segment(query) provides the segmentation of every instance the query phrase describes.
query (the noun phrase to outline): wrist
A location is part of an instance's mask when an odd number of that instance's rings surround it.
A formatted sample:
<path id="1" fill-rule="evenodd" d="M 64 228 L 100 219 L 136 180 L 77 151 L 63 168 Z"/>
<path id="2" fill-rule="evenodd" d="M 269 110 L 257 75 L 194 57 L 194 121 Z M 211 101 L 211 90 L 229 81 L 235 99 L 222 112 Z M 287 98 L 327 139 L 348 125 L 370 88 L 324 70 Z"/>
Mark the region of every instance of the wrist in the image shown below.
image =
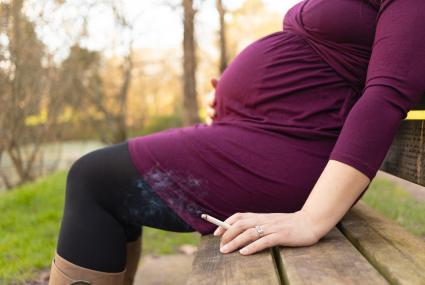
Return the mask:
<path id="1" fill-rule="evenodd" d="M 298 211 L 300 215 L 302 215 L 304 220 L 306 221 L 307 225 L 314 236 L 316 241 L 318 241 L 329 231 L 321 222 L 314 218 L 314 215 L 308 211 L 304 209 L 302 209 Z"/>

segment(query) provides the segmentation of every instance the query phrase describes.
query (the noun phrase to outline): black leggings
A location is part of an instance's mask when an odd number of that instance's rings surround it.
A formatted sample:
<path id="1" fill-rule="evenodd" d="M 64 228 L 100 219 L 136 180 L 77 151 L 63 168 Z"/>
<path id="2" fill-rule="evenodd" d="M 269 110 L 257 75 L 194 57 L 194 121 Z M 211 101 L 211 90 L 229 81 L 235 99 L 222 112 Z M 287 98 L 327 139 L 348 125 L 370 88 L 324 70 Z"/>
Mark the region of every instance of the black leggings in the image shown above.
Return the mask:
<path id="1" fill-rule="evenodd" d="M 170 209 L 152 190 L 135 168 L 131 160 L 128 149 L 127 142 L 96 150 L 83 156 L 72 165 L 67 178 L 64 213 L 59 236 L 57 252 L 60 256 L 77 265 L 94 270 L 108 272 L 120 272 L 125 269 L 126 251 L 126 243 L 138 239 L 142 232 L 142 225 L 170 231 L 181 232 L 191 232 L 195 231 Z"/>

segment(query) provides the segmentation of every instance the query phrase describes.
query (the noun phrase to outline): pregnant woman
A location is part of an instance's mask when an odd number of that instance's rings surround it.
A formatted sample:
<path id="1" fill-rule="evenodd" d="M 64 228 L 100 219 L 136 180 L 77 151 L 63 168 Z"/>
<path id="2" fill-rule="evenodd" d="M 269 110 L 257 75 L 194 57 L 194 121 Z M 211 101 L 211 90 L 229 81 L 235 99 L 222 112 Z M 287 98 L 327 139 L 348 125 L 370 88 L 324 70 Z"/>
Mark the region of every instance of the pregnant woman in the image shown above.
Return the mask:
<path id="1" fill-rule="evenodd" d="M 171 231 L 221 235 L 221 252 L 226 253 L 239 249 L 241 254 L 249 255 L 271 246 L 303 246 L 315 244 L 332 228 L 363 194 L 382 163 L 398 128 L 408 111 L 418 104 L 425 91 L 425 0 L 303 0 L 285 14 L 282 30 L 259 39 L 243 50 L 223 73 L 216 87 L 216 115 L 211 125 L 201 124 L 167 130 L 131 139 L 124 143 L 102 148 L 84 156 L 74 163 L 68 175 L 64 213 L 56 254 L 52 264 L 50 284 L 131 284 L 140 251 L 141 226 L 147 226 Z M 227 231 L 201 219 L 202 212 L 227 221 L 231 226 Z"/>

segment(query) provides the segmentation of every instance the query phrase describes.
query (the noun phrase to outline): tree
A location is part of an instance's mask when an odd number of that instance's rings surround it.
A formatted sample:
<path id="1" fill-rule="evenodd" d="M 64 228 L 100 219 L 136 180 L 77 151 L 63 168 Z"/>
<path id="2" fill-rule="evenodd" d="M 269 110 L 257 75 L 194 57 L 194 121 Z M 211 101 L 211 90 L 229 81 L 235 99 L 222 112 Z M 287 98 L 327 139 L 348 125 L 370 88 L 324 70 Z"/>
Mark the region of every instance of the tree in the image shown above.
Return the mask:
<path id="1" fill-rule="evenodd" d="M 139 17 L 138 15 L 133 21 L 129 21 L 124 14 L 124 4 L 122 0 L 108 0 L 106 3 L 112 11 L 117 28 L 117 34 L 130 35 L 129 38 L 121 38 L 121 45 L 125 47 L 126 51 L 126 55 L 118 60 L 111 60 L 110 63 L 117 63 L 114 69 L 119 71 L 118 79 L 109 81 L 110 84 L 102 84 L 102 87 L 90 93 L 90 97 L 91 102 L 96 109 L 103 117 L 103 121 L 96 120 L 92 120 L 96 127 L 103 142 L 110 144 L 115 144 L 125 141 L 128 137 L 128 129 L 127 125 L 128 115 L 128 97 L 133 77 L 134 61 L 133 57 L 134 52 L 133 48 L 134 34 L 134 28 L 135 22 Z"/>
<path id="2" fill-rule="evenodd" d="M 42 146 L 45 142 L 55 140 L 58 134 L 56 126 L 57 120 L 56 115 L 61 113 L 60 101 L 51 96 L 50 83 L 55 71 L 49 64 L 49 56 L 46 52 L 44 45 L 37 37 L 34 26 L 23 13 L 24 0 L 15 0 L 7 2 L 0 2 L 2 21 L 0 28 L 0 34 L 7 38 L 7 42 L 2 44 L 0 48 L 2 52 L 0 71 L 0 100 L 2 104 L 3 112 L 8 112 L 0 120 L 0 128 L 2 132 L 2 141 L 0 150 L 8 155 L 18 178 L 17 184 L 20 184 L 35 179 L 43 170 L 43 153 Z M 39 124 L 30 124 L 27 119 L 47 112 L 51 110 L 50 114 L 45 116 Z M 3 183 L 9 188 L 15 184 L 6 173 L 0 172 Z"/>
<path id="3" fill-rule="evenodd" d="M 225 19 L 226 11 L 223 5 L 223 1 L 221 0 L 216 0 L 216 6 L 219 16 L 219 35 L 220 57 L 220 61 L 219 68 L 220 74 L 223 73 L 226 68 L 228 64 L 227 45 L 226 30 L 226 26 Z"/>
<path id="4" fill-rule="evenodd" d="M 101 78 L 101 82 L 98 88 L 92 90 L 89 94 L 90 103 L 94 106 L 95 110 L 101 115 L 102 120 L 98 120 L 91 115 L 91 121 L 97 130 L 100 137 L 103 142 L 109 144 L 114 144 L 122 142 L 126 140 L 128 136 L 127 119 L 127 109 L 129 91 L 132 79 L 133 61 L 133 53 L 132 51 L 123 58 L 111 59 L 107 61 L 107 65 L 104 70 L 104 74 Z M 112 74 L 116 74 L 115 78 L 110 77 Z"/>
<path id="5" fill-rule="evenodd" d="M 100 51 L 91 51 L 83 47 L 81 43 L 86 35 L 84 31 L 88 28 L 83 25 L 81 34 L 72 48 L 69 56 L 62 64 L 62 74 L 59 84 L 65 84 L 65 98 L 70 98 L 74 102 L 70 102 L 76 112 L 82 120 L 89 124 L 98 135 L 101 141 L 107 144 L 115 144 L 125 141 L 128 137 L 128 96 L 133 76 L 134 63 L 133 56 L 134 22 L 130 21 L 125 17 L 123 0 L 105 0 L 86 4 L 88 10 L 94 11 L 100 7 L 109 9 L 112 13 L 116 29 L 116 38 L 119 42 L 113 42 L 120 48 L 125 48 L 126 54 L 120 57 L 114 56 L 106 59 Z M 87 26 L 89 12 L 86 13 L 84 22 Z M 111 50 L 116 46 L 110 46 Z"/>
<path id="6" fill-rule="evenodd" d="M 183 47 L 183 123 L 185 125 L 190 125 L 199 122 L 196 83 L 196 69 L 197 67 L 195 33 L 195 24 L 194 26 L 196 12 L 193 6 L 193 0 L 183 0 L 182 4 L 184 12 L 183 23 L 184 28 Z"/>

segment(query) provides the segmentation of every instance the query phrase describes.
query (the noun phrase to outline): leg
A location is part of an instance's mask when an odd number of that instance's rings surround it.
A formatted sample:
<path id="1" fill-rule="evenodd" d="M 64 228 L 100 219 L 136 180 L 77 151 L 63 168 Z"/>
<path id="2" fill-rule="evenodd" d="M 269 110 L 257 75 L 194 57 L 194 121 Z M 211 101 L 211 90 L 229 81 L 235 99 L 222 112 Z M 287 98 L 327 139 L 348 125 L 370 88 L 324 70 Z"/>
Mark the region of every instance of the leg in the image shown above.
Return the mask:
<path id="1" fill-rule="evenodd" d="M 127 243 L 126 254 L 126 270 L 124 278 L 124 285 L 132 285 L 134 282 L 134 278 L 136 274 L 141 256 L 142 244 L 142 236 L 141 236 L 135 241 L 129 242 Z"/>
<path id="2" fill-rule="evenodd" d="M 115 273 L 122 272 L 126 266 L 126 242 L 136 242 L 140 236 L 142 225 L 168 230 L 186 232 L 194 230 L 182 220 L 162 202 L 143 180 L 133 165 L 128 152 L 127 143 L 123 143 L 94 151 L 84 156 L 75 162 L 71 168 L 68 175 L 64 214 L 58 241 L 57 254 L 68 262 L 93 271 Z"/>

